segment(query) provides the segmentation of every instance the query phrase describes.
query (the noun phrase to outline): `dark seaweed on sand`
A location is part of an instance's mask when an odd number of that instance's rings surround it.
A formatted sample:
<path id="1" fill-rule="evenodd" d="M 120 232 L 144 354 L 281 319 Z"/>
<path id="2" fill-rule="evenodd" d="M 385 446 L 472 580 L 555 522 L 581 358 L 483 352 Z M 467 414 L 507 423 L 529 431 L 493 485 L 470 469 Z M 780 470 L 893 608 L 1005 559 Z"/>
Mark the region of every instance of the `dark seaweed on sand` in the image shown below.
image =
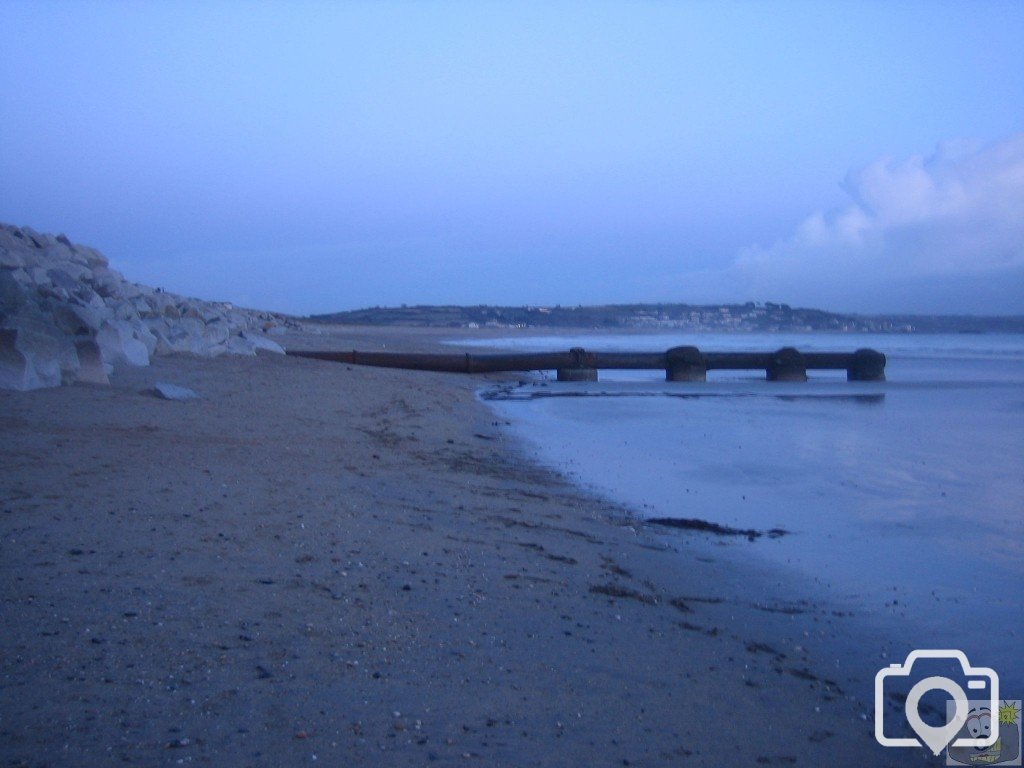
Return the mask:
<path id="1" fill-rule="evenodd" d="M 766 531 L 761 531 L 754 529 L 742 529 L 726 526 L 696 518 L 647 518 L 646 523 L 682 529 L 698 531 L 717 535 L 740 536 L 745 536 L 751 541 L 762 536 L 766 536 L 770 538 L 778 538 L 790 532 L 780 528 L 773 528 Z"/>

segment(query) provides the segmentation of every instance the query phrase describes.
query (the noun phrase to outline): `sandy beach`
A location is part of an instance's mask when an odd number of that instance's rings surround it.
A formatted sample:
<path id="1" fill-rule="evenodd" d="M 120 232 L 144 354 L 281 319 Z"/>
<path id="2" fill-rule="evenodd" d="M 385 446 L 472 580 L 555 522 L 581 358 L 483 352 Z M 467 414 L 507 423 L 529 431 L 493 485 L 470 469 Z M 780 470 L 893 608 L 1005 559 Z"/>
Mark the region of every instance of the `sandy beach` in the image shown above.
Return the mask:
<path id="1" fill-rule="evenodd" d="M 922 761 L 918 750 L 883 750 L 872 738 L 869 703 L 853 699 L 836 668 L 837 640 L 869 629 L 815 596 L 813 586 L 751 564 L 702 534 L 665 534 L 636 523 L 629 511 L 582 492 L 554 473 L 534 464 L 476 395 L 482 378 L 358 367 L 262 353 L 256 357 L 159 357 L 146 368 L 118 368 L 109 388 L 85 384 L 24 393 L 0 391 L 2 478 L 0 482 L 0 751 L 5 765 L 359 765 L 609 766 L 634 765 L 890 765 Z M 281 341 L 288 348 L 432 349 L 443 334 L 392 329 L 347 329 L 319 336 L 292 334 Z M 159 381 L 193 388 L 201 398 L 186 402 L 161 401 L 148 391 Z"/>

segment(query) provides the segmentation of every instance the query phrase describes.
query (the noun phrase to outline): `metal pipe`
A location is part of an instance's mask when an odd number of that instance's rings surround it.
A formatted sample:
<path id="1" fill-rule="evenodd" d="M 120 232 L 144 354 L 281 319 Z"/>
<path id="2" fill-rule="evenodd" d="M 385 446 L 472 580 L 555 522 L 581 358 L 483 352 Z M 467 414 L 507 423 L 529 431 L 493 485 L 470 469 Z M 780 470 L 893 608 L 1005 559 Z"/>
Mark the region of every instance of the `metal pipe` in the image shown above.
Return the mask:
<path id="1" fill-rule="evenodd" d="M 665 370 L 670 379 L 674 376 L 689 380 L 700 380 L 700 370 L 765 370 L 771 378 L 792 367 L 794 376 L 801 367 L 810 370 L 847 370 L 849 380 L 884 380 L 885 355 L 873 350 L 862 349 L 852 353 L 815 352 L 801 353 L 791 348 L 770 352 L 702 352 L 694 347 L 678 347 L 664 353 L 640 352 L 589 352 L 579 347 L 566 352 L 471 354 L 406 353 L 350 351 L 288 351 L 289 355 L 358 365 L 455 373 L 483 373 L 548 370 L 564 371 L 566 379 L 570 377 L 569 372 L 605 369 L 632 370 Z M 684 376 L 681 372 L 684 366 L 689 372 Z"/>

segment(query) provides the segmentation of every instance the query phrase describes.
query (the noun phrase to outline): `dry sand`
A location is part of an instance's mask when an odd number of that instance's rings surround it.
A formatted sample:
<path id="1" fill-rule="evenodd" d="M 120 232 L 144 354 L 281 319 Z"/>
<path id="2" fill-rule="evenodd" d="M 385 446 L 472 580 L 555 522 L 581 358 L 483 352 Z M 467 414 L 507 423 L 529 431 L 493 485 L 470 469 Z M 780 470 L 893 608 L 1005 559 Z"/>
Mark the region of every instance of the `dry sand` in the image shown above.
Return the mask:
<path id="1" fill-rule="evenodd" d="M 828 683 L 834 652 L 830 637 L 856 628 L 792 584 L 723 554 L 700 534 L 672 534 L 700 542 L 694 547 L 671 546 L 672 538 L 631 522 L 628 511 L 587 495 L 530 461 L 474 396 L 480 378 L 368 368 L 262 354 L 256 358 L 158 358 L 150 368 L 118 370 L 110 388 L 82 385 L 28 393 L 0 392 L 0 585 L 0 754 L 5 765 L 76 765 L 357 766 L 885 765 L 921 761 L 918 751 L 880 749 L 870 735 L 869 708 Z M 333 336 L 285 339 L 289 346 L 425 349 L 438 334 L 353 329 Z M 192 387 L 202 399 L 170 403 L 145 392 L 159 381 Z"/>

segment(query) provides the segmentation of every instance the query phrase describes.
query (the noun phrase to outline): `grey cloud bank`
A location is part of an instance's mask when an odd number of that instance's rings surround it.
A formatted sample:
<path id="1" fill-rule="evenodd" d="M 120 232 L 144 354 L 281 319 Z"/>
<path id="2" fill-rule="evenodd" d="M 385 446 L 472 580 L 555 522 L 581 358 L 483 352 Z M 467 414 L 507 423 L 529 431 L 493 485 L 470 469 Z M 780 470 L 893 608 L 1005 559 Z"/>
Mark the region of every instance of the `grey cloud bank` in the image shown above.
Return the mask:
<path id="1" fill-rule="evenodd" d="M 974 313 L 1024 312 L 1024 134 L 1018 132 L 1004 140 L 981 146 L 964 141 L 943 143 L 929 156 L 915 155 L 905 159 L 882 158 L 848 174 L 842 186 L 851 199 L 846 206 L 827 213 L 818 211 L 804 220 L 793 234 L 767 247 L 755 245 L 744 249 L 729 268 L 690 276 L 690 281 L 724 293 L 746 292 L 752 295 L 784 296 L 796 303 L 817 303 L 855 311 L 883 311 L 896 307 L 910 311 L 937 312 L 950 307 Z"/>

